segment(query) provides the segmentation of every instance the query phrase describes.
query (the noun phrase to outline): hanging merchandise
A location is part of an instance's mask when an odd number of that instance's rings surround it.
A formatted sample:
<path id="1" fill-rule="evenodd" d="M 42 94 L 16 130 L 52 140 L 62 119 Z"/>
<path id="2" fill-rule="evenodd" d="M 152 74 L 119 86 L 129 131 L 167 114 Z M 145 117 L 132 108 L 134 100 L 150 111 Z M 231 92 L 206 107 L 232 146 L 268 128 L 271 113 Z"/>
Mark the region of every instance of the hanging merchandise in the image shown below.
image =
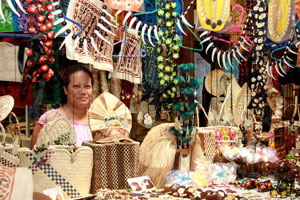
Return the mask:
<path id="1" fill-rule="evenodd" d="M 123 1 L 117 0 L 104 0 L 105 4 L 107 4 L 111 9 L 118 10 L 123 10 L 137 12 L 143 12 L 144 10 L 144 0 L 121 0 Z"/>
<path id="2" fill-rule="evenodd" d="M 174 26 L 176 23 L 176 17 L 177 15 L 174 11 L 177 5 L 174 1 L 170 1 L 166 2 L 166 3 L 161 0 L 159 4 L 160 8 L 157 13 L 158 15 L 158 23 L 159 27 L 165 28 L 165 32 L 161 29 L 157 32 L 159 37 L 157 52 L 159 55 L 156 60 L 157 60 L 158 76 L 158 83 L 160 86 L 159 91 L 156 92 L 154 99 L 151 104 L 155 104 L 157 107 L 157 111 L 161 105 L 167 109 L 164 110 L 170 109 L 170 103 L 172 104 L 174 97 L 175 99 L 176 90 L 175 85 L 177 81 L 175 78 L 177 74 L 176 72 L 177 68 L 176 60 L 179 58 L 179 50 L 177 30 Z"/>
<path id="3" fill-rule="evenodd" d="M 177 137 L 177 148 L 189 148 L 191 144 L 193 127 L 193 123 L 197 117 L 195 117 L 194 112 L 198 104 L 194 102 L 194 96 L 195 90 L 199 85 L 203 83 L 201 79 L 190 76 L 191 72 L 195 70 L 195 66 L 192 62 L 188 64 L 183 64 L 177 67 L 180 73 L 176 79 L 178 82 L 177 87 L 178 95 L 178 99 L 175 104 L 174 102 L 173 109 L 177 112 L 177 116 L 175 120 L 175 125 L 172 129 Z M 178 122 L 182 119 L 182 125 Z"/>
<path id="4" fill-rule="evenodd" d="M 203 28 L 207 30 L 214 31 L 219 31 L 223 29 L 226 23 L 230 13 L 230 0 L 197 0 L 197 12 L 200 23 Z"/>
<path id="5" fill-rule="evenodd" d="M 293 36 L 294 32 L 292 27 L 294 26 L 295 22 L 295 0 L 270 0 L 268 6 L 268 37 L 275 42 L 281 42 L 289 39 Z M 256 7 L 253 8 L 255 11 Z M 258 7 L 257 7 L 258 10 L 260 8 Z"/>
<path id="6" fill-rule="evenodd" d="M 121 44 L 121 49 L 119 55 L 115 56 L 118 57 L 117 64 L 115 67 L 114 72 L 112 72 L 112 77 L 113 77 L 129 81 L 130 82 L 138 84 L 141 84 L 142 80 L 141 61 L 141 56 L 145 55 L 144 53 L 145 51 L 140 49 L 141 41 L 135 33 L 135 31 L 131 30 L 124 30 L 123 37 L 124 39 Z"/>
<path id="7" fill-rule="evenodd" d="M 103 5 L 103 2 L 95 0 L 90 1 L 88 0 L 78 0 L 80 1 L 71 0 L 68 7 L 67 17 L 79 24 L 80 26 L 72 23 L 68 23 L 66 27 L 62 28 L 59 34 L 66 31 L 68 35 L 66 37 L 63 43 L 60 48 L 66 43 L 66 48 L 67 58 L 72 60 L 76 60 L 82 63 L 88 63 L 93 65 L 96 69 L 108 71 L 113 71 L 113 62 L 112 58 L 113 48 L 113 42 L 116 35 L 116 28 L 114 18 L 111 14 L 111 9 L 107 8 L 107 5 Z"/>
<path id="8" fill-rule="evenodd" d="M 265 14 L 266 7 L 263 1 L 259 0 L 256 0 L 256 4 L 254 5 L 253 10 L 255 11 L 254 18 L 251 19 L 253 33 L 254 37 L 255 48 L 256 52 L 251 55 L 253 56 L 248 58 L 248 65 L 251 69 L 251 76 L 249 77 L 248 84 L 250 85 L 251 93 L 251 101 L 249 105 L 249 109 L 254 109 L 254 114 L 259 115 L 263 115 L 263 110 L 265 106 L 266 100 L 266 77 L 264 73 L 266 69 L 266 62 L 264 58 L 264 50 L 265 32 L 264 26 L 257 26 L 262 23 L 265 23 L 266 17 L 266 12 Z"/>

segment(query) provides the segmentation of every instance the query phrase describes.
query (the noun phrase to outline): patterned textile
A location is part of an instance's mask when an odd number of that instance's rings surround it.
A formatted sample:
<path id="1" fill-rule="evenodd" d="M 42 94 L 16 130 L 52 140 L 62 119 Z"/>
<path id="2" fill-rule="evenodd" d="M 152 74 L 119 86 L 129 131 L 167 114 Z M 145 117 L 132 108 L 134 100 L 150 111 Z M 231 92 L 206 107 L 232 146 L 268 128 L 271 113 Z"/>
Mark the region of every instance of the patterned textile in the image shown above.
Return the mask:
<path id="1" fill-rule="evenodd" d="M 78 43 L 74 51 L 73 48 L 75 39 L 68 39 L 66 43 L 66 48 L 67 58 L 72 60 L 76 60 L 82 63 L 86 63 L 93 64 L 96 69 L 109 71 L 113 71 L 113 62 L 112 57 L 114 36 L 106 32 L 99 28 L 99 33 L 108 40 L 112 44 L 109 44 L 103 40 L 98 37 L 93 37 L 96 45 L 99 51 L 99 54 L 94 48 L 91 42 L 87 42 L 87 51 L 88 55 L 86 55 L 83 46 L 82 42 L 78 42 Z M 102 12 L 101 7 L 102 9 L 103 4 L 101 1 L 95 0 L 77 0 L 71 0 L 68 8 L 67 17 L 73 20 L 78 23 L 82 26 L 82 32 L 78 37 L 85 39 L 89 39 L 93 35 L 98 23 L 99 23 Z M 77 25 L 69 23 L 71 31 L 75 34 L 79 32 L 79 28 Z M 103 21 L 103 25 L 112 32 L 116 33 L 116 28 L 107 24 L 106 25 Z M 106 14 L 107 19 L 112 23 L 114 23 L 113 19 L 109 18 Z"/>
<path id="2" fill-rule="evenodd" d="M 21 31 L 28 31 L 28 26 L 29 28 L 27 20 L 28 16 L 31 16 L 28 13 L 26 14 L 21 11 L 19 7 L 17 7 L 17 11 L 20 13 L 20 17 L 18 17 L 18 30 Z M 20 0 L 21 3 L 25 11 L 26 10 L 27 12 L 28 2 L 27 4 L 26 0 Z"/>
<path id="3" fill-rule="evenodd" d="M 0 16 L 0 32 L 13 32 L 14 30 L 12 14 L 12 12 L 6 1 L 7 0 L 3 0 L 0 2 L 2 6 L 2 11 L 4 15 L 6 21 L 4 21 Z"/>
<path id="4" fill-rule="evenodd" d="M 139 168 L 139 142 L 118 142 L 106 144 L 97 144 L 93 142 L 84 142 L 83 145 L 91 147 L 93 150 L 94 165 L 93 169 L 91 187 L 91 193 L 95 193 L 99 188 L 120 189 L 128 189 L 129 187 L 127 180 L 129 178 L 133 178 L 138 176 Z"/>
<path id="5" fill-rule="evenodd" d="M 6 200 L 7 199 L 11 199 L 12 194 L 13 190 L 13 185 L 15 180 L 15 176 L 16 168 L 2 167 L 0 167 L 0 199 Z"/>
<path id="6" fill-rule="evenodd" d="M 154 13 L 152 13 L 139 15 L 135 16 L 142 21 L 144 23 L 151 25 L 155 25 L 157 24 L 156 13 L 155 11 Z M 150 12 L 156 9 L 156 2 L 151 0 L 144 0 L 144 8 L 145 12 Z"/>
<path id="7" fill-rule="evenodd" d="M 211 65 L 204 59 L 203 58 L 199 53 L 194 53 L 194 63 L 196 67 L 195 73 L 195 77 L 204 80 L 204 79 L 211 70 Z M 202 103 L 202 98 L 203 88 L 203 84 L 200 84 L 196 91 L 196 99 L 201 105 Z"/>
<path id="8" fill-rule="evenodd" d="M 121 56 L 125 55 L 136 56 L 138 57 L 128 57 L 126 56 L 122 57 L 118 57 L 118 59 L 116 67 L 113 73 L 112 74 L 113 77 L 121 79 L 126 80 L 133 83 L 140 84 L 142 81 L 142 67 L 141 58 L 138 56 L 142 53 L 136 48 L 140 48 L 141 42 L 141 40 L 136 36 L 135 31 L 131 30 L 127 30 L 124 34 L 123 38 L 129 42 L 131 43 L 129 43 L 123 42 L 121 45 L 121 49 L 119 55 Z M 131 45 L 134 44 L 135 46 Z"/>
<path id="9" fill-rule="evenodd" d="M 12 151 L 12 147 L 0 147 L 0 166 L 13 167 L 18 167 L 20 162 L 18 155 L 14 155 Z"/>

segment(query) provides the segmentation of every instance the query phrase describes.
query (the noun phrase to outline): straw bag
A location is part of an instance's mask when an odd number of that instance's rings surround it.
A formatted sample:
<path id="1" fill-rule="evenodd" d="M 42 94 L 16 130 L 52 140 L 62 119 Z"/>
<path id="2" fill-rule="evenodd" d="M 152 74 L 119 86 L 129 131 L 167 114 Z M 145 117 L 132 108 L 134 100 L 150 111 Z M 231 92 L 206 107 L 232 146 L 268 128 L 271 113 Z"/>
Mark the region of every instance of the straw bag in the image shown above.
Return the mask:
<path id="1" fill-rule="evenodd" d="M 35 152 L 26 148 L 20 148 L 18 152 L 20 157 L 20 166 L 29 168 L 32 172 L 33 178 L 33 188 L 34 192 L 38 192 L 42 193 L 44 190 L 55 187 L 61 187 L 65 198 L 67 199 L 80 197 L 87 196 L 89 193 L 91 181 L 93 162 L 93 153 L 91 148 L 87 147 L 80 147 L 74 150 L 72 146 L 49 146 L 46 151 L 40 152 Z"/>
<path id="2" fill-rule="evenodd" d="M 13 167 L 18 167 L 20 163 L 20 160 L 18 154 L 17 155 L 18 147 L 17 140 L 14 140 L 17 142 L 13 142 L 13 146 L 12 144 L 7 145 L 5 141 L 6 139 L 6 133 L 4 128 L 2 124 L 0 122 L 0 127 L 2 130 L 3 135 L 2 140 L 2 142 L 0 146 L 0 166 Z"/>
<path id="3" fill-rule="evenodd" d="M 60 117 L 44 125 L 39 134 L 37 138 L 37 141 L 35 145 L 35 148 L 41 148 L 46 147 L 50 145 L 72 145 L 76 144 L 76 134 L 70 123 L 67 119 Z"/>
<path id="4" fill-rule="evenodd" d="M 4 166 L 0 167 L 0 199 L 3 200 L 32 200 L 33 198 L 33 186 L 32 175 L 30 170 L 26 168 L 21 168 L 3 167 Z"/>
<path id="5" fill-rule="evenodd" d="M 102 188 L 117 189 L 128 189 L 129 187 L 127 180 L 129 178 L 137 177 L 139 170 L 139 143 L 131 140 L 127 140 L 124 142 L 117 140 L 111 143 L 100 144 L 92 141 L 84 141 L 82 145 L 91 147 L 93 150 L 94 161 L 92 177 L 91 186 L 91 193 L 95 193 L 98 189 Z"/>

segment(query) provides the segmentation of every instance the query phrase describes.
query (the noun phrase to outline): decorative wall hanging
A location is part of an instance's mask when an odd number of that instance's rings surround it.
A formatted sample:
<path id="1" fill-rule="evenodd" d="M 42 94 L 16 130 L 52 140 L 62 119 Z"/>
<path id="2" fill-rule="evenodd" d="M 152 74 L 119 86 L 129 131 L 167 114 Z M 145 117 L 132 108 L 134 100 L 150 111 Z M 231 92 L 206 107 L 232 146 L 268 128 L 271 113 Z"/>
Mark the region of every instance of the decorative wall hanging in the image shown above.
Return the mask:
<path id="1" fill-rule="evenodd" d="M 65 41 L 66 47 L 67 58 L 73 60 L 77 60 L 83 63 L 93 64 L 94 68 L 107 71 L 113 71 L 113 60 L 112 62 L 113 42 L 114 38 L 116 35 L 116 27 L 114 24 L 114 19 L 110 13 L 112 11 L 105 6 L 107 5 L 103 5 L 103 2 L 95 0 L 78 0 L 80 1 L 71 0 L 68 7 L 67 17 L 80 24 L 82 28 L 81 33 L 79 27 L 75 24 L 68 24 L 61 32 L 67 31 L 67 35 L 62 45 L 62 47 Z M 78 33 L 82 34 L 74 35 Z"/>
<path id="2" fill-rule="evenodd" d="M 200 23 L 203 28 L 207 30 L 214 31 L 218 31 L 222 30 L 226 23 L 230 13 L 230 0 L 197 0 L 197 12 Z"/>
<path id="3" fill-rule="evenodd" d="M 219 97 L 220 96 L 224 94 L 223 92 L 224 92 L 221 88 L 221 79 L 224 74 L 225 73 L 221 70 L 214 70 L 210 72 L 209 72 L 207 76 L 206 75 L 205 84 L 206 91 L 212 95 Z"/>
<path id="4" fill-rule="evenodd" d="M 268 6 L 268 37 L 275 42 L 281 42 L 287 40 L 293 36 L 292 26 L 294 25 L 295 19 L 295 0 L 270 0 Z"/>
<path id="5" fill-rule="evenodd" d="M 117 64 L 112 75 L 113 77 L 121 79 L 126 80 L 133 83 L 140 84 L 142 81 L 142 73 L 141 58 L 139 57 L 141 53 L 139 48 L 141 44 L 141 41 L 132 29 L 127 31 L 124 31 L 123 36 L 127 42 L 122 42 L 120 52 L 118 56 Z"/>

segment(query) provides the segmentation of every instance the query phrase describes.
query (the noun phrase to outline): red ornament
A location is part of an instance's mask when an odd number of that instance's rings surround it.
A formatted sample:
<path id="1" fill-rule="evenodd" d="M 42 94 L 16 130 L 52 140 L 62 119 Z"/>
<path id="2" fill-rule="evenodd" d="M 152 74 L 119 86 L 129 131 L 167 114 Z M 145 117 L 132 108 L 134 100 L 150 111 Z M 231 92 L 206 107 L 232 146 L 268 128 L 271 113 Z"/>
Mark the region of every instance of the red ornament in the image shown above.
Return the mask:
<path id="1" fill-rule="evenodd" d="M 49 31 L 48 30 L 47 35 L 49 39 L 53 39 L 55 35 L 54 31 Z"/>
<path id="2" fill-rule="evenodd" d="M 52 65 L 55 61 L 55 60 L 53 56 L 51 57 L 50 58 L 50 62 Z"/>
<path id="3" fill-rule="evenodd" d="M 38 14 L 37 16 L 38 22 L 42 23 L 46 20 L 46 16 L 42 15 L 43 14 Z"/>
<path id="4" fill-rule="evenodd" d="M 35 70 L 32 75 L 34 77 L 39 77 L 41 75 L 38 73 L 39 72 Z"/>
<path id="5" fill-rule="evenodd" d="M 42 36 L 41 34 L 40 41 L 45 42 L 49 39 L 48 38 L 47 36 L 43 34 Z"/>
<path id="6" fill-rule="evenodd" d="M 30 34 L 34 34 L 36 32 L 36 28 L 33 26 L 29 26 L 28 30 Z"/>
<path id="7" fill-rule="evenodd" d="M 43 64 L 40 68 L 42 72 L 47 72 L 49 70 L 49 66 L 45 64 Z"/>
<path id="8" fill-rule="evenodd" d="M 53 41 L 51 40 L 47 40 L 45 43 L 46 46 L 48 47 L 52 47 L 53 45 Z"/>
<path id="9" fill-rule="evenodd" d="M 50 68 L 47 74 L 50 74 L 52 77 L 54 74 L 54 70 Z"/>
<path id="10" fill-rule="evenodd" d="M 38 82 L 38 79 L 34 77 L 30 80 L 32 80 L 32 82 Z"/>
<path id="11" fill-rule="evenodd" d="M 39 59 L 39 63 L 42 63 L 40 64 L 45 63 L 46 59 L 46 56 L 45 55 L 41 55 Z"/>
<path id="12" fill-rule="evenodd" d="M 31 25 L 35 24 L 36 21 L 34 17 L 33 16 L 29 16 L 27 19 L 28 24 Z"/>
<path id="13" fill-rule="evenodd" d="M 27 48 L 26 53 L 28 57 L 31 56 L 32 56 L 33 52 L 33 50 L 32 49 L 28 49 Z"/>
<path id="14" fill-rule="evenodd" d="M 41 24 L 39 27 L 40 32 L 45 32 L 47 30 L 47 26 L 45 24 Z"/>
<path id="15" fill-rule="evenodd" d="M 35 14 L 37 9 L 35 5 L 33 4 L 32 4 L 28 6 L 27 11 L 32 14 Z"/>
<path id="16" fill-rule="evenodd" d="M 37 9 L 40 14 L 43 14 L 45 12 L 45 8 L 43 4 L 39 3 L 37 5 Z"/>
<path id="17" fill-rule="evenodd" d="M 30 68 L 34 66 L 35 65 L 35 61 L 32 59 L 28 59 L 26 63 L 26 67 L 27 66 Z"/>
<path id="18" fill-rule="evenodd" d="M 52 22 L 48 22 L 46 23 L 47 29 L 52 29 L 54 25 L 53 24 Z"/>
<path id="19" fill-rule="evenodd" d="M 35 3 L 35 0 L 27 0 L 25 1 L 29 4 L 31 4 Z"/>
<path id="20" fill-rule="evenodd" d="M 46 50 L 46 54 L 49 56 L 53 55 L 54 53 L 53 49 L 51 49 L 49 48 L 47 52 Z"/>
<path id="21" fill-rule="evenodd" d="M 48 13 L 47 17 L 49 21 L 54 21 L 55 17 L 53 13 Z"/>
<path id="22" fill-rule="evenodd" d="M 47 4 L 47 6 L 46 7 L 49 12 L 52 12 L 54 10 L 54 6 L 51 4 Z"/>
<path id="23" fill-rule="evenodd" d="M 48 74 L 44 74 L 43 76 L 43 80 L 44 78 L 47 82 L 48 81 L 51 79 L 51 75 L 47 73 Z"/>
<path id="24" fill-rule="evenodd" d="M 45 4 L 45 0 L 39 0 L 38 2 L 42 4 Z"/>

